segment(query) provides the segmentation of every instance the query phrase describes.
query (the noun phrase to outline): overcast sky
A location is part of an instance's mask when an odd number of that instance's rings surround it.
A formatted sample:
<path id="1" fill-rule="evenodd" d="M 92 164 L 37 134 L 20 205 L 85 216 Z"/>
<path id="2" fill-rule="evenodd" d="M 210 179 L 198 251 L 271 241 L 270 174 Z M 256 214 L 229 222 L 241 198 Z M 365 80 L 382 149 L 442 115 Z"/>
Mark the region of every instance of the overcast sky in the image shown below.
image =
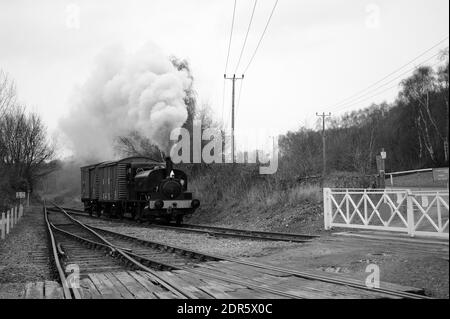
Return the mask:
<path id="1" fill-rule="evenodd" d="M 374 1 L 350 0 L 280 0 L 256 57 L 245 75 L 238 113 L 237 127 L 271 127 L 280 132 L 298 129 L 301 124 L 315 125 L 315 112 L 334 111 L 331 106 L 366 87 L 409 61 L 447 36 L 449 27 L 449 0 L 396 0 Z M 218 120 L 222 119 L 223 76 L 227 52 L 234 0 L 141 0 L 68 1 L 54 0 L 26 1 L 20 0 L 10 1 L 0 0 L 0 67 L 16 79 L 20 100 L 41 114 L 51 130 L 55 130 L 59 119 L 67 110 L 74 87 L 83 83 L 92 69 L 94 58 L 102 49 L 112 44 L 120 44 L 132 52 L 148 41 L 153 41 L 167 53 L 190 61 L 200 102 L 210 104 Z M 235 25 L 228 72 L 234 72 L 250 16 L 254 0 L 237 0 Z M 273 6 L 275 0 L 259 0 L 239 73 L 248 62 Z M 364 107 L 373 102 L 392 101 L 398 91 L 394 88 L 366 101 L 349 106 L 348 110 Z M 228 82 L 224 114 L 229 114 L 231 91 Z M 416 64 L 436 53 L 437 49 L 417 60 Z M 448 46 L 448 40 L 440 46 Z"/>

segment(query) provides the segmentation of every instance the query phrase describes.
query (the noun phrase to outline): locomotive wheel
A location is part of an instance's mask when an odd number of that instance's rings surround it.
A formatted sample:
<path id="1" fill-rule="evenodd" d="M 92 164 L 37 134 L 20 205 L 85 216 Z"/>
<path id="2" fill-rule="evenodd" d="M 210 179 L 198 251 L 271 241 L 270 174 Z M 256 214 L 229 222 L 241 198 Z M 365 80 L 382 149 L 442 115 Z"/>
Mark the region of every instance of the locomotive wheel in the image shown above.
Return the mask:
<path id="1" fill-rule="evenodd" d="M 155 217 L 153 216 L 149 216 L 147 222 L 148 220 L 148 224 L 153 224 L 155 220 Z"/>
<path id="2" fill-rule="evenodd" d="M 116 207 L 116 211 L 117 217 L 120 219 L 118 220 L 122 220 L 124 216 L 123 209 L 120 207 Z"/>

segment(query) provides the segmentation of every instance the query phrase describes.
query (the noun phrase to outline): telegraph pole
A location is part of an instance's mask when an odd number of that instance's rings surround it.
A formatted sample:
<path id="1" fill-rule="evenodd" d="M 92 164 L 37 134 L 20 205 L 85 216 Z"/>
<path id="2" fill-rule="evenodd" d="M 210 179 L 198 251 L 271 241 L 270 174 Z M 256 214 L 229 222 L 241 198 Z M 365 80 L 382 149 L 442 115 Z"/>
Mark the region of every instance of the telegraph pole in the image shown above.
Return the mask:
<path id="1" fill-rule="evenodd" d="M 236 80 L 241 80 L 245 79 L 243 74 L 240 78 L 233 74 L 233 77 L 227 77 L 225 73 L 224 75 L 224 79 L 231 80 L 232 80 L 232 109 L 231 138 L 231 155 L 233 164 L 235 161 L 235 140 L 234 136 L 235 124 L 235 84 Z"/>
<path id="2" fill-rule="evenodd" d="M 322 180 L 324 180 L 326 173 L 326 151 L 325 144 L 326 146 L 325 129 L 325 121 L 326 117 L 330 117 L 331 115 L 331 113 L 325 114 L 325 112 L 321 113 L 323 114 L 316 113 L 316 116 L 321 117 L 322 117 L 322 122 L 323 126 L 322 131 L 322 135 L 323 153 L 323 165 Z"/>

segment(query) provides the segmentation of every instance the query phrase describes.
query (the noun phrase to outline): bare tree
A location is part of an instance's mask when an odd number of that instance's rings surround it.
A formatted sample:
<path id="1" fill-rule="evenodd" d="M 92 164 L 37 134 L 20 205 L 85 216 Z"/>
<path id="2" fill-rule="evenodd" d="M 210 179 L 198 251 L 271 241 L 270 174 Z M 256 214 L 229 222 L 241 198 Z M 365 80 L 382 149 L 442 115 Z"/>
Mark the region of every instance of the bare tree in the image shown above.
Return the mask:
<path id="1" fill-rule="evenodd" d="M 444 142 L 444 138 L 439 129 L 434 118 L 431 113 L 429 99 L 430 92 L 434 91 L 436 83 L 433 69 L 430 67 L 421 67 L 416 70 L 412 76 L 402 81 L 401 84 L 403 88 L 401 96 L 411 104 L 415 105 L 416 119 L 415 123 L 418 129 L 420 147 L 424 146 L 433 162 L 436 162 L 436 153 L 433 144 L 433 138 L 432 133 L 435 133 L 442 142 Z"/>
<path id="2" fill-rule="evenodd" d="M 0 121 L 4 117 L 5 113 L 10 109 L 16 104 L 16 90 L 15 83 L 9 77 L 7 73 L 0 69 Z"/>
<path id="3" fill-rule="evenodd" d="M 162 160 L 163 158 L 162 154 L 158 147 L 151 142 L 147 137 L 143 136 L 136 131 L 133 131 L 129 134 L 124 136 L 120 136 L 117 138 L 115 147 L 117 152 L 122 155 L 127 156 L 144 156 L 152 158 L 156 160 Z"/>
<path id="4" fill-rule="evenodd" d="M 444 62 L 444 64 L 438 68 L 438 75 L 437 84 L 440 90 L 443 94 L 442 95 L 444 99 L 446 108 L 446 118 L 449 119 L 449 59 L 449 49 L 448 47 L 442 51 L 440 56 L 440 60 Z M 445 121 L 445 128 L 444 147 L 445 161 L 447 162 L 449 158 L 449 147 L 448 142 L 449 130 L 449 126 L 448 121 Z"/>
<path id="5" fill-rule="evenodd" d="M 33 113 L 27 114 L 23 107 L 15 106 L 6 112 L 0 122 L 0 165 L 3 171 L 7 171 L 10 181 L 11 188 L 25 187 L 17 184 L 26 183 L 28 188 L 32 190 L 37 180 L 44 176 L 52 171 L 52 166 L 48 163 L 53 159 L 54 153 L 54 147 L 50 145 L 47 139 L 46 129 L 39 116 Z"/>

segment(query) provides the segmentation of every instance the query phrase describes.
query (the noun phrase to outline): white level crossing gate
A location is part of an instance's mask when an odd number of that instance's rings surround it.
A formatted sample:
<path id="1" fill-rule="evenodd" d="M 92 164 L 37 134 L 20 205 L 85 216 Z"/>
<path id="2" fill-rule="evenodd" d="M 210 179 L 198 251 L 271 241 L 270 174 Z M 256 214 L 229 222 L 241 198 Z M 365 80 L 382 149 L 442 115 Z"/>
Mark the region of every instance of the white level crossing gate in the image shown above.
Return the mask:
<path id="1" fill-rule="evenodd" d="M 434 190 L 430 191 L 392 190 L 364 189 L 336 189 L 324 188 L 324 216 L 325 230 L 333 227 L 404 232 L 411 236 L 420 235 L 449 238 L 449 190 L 439 191 Z"/>

